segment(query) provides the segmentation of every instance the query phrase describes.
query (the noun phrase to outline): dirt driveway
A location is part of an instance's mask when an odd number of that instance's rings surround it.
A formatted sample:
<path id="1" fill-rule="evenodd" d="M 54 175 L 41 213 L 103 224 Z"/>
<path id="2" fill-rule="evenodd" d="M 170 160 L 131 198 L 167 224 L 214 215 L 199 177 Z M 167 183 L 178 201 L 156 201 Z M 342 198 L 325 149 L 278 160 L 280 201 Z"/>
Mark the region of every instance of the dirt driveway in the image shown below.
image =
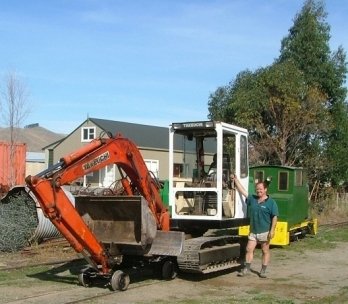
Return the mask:
<path id="1" fill-rule="evenodd" d="M 76 260 L 78 256 L 67 246 L 57 246 L 49 250 L 40 250 L 26 254 L 0 254 L 0 303 L 171 303 L 311 303 L 348 303 L 348 242 L 338 242 L 334 248 L 328 248 L 313 251 L 309 249 L 301 250 L 301 241 L 291 246 L 297 246 L 298 250 L 290 250 L 286 248 L 272 248 L 272 261 L 269 267 L 269 278 L 261 279 L 256 274 L 243 278 L 237 276 L 238 268 L 215 275 L 205 276 L 179 275 L 175 280 L 169 281 L 154 279 L 151 274 L 143 273 L 139 276 L 133 277 L 127 292 L 113 292 L 102 286 L 86 288 L 77 285 L 77 274 L 84 265 L 84 261 Z M 51 262 L 57 258 L 72 260 L 70 262 L 13 269 L 11 267 L 44 262 Z M 252 267 L 255 271 L 259 271 L 260 250 L 258 250 Z"/>

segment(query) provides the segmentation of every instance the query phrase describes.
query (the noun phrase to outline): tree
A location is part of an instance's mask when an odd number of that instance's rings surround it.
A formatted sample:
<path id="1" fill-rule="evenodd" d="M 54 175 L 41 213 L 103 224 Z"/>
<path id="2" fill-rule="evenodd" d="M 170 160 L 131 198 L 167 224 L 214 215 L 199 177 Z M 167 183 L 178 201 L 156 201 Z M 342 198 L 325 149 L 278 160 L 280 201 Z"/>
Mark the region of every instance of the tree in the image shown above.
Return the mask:
<path id="1" fill-rule="evenodd" d="M 249 130 L 251 143 L 254 152 L 258 157 L 258 162 L 288 165 L 298 165 L 304 152 L 301 148 L 308 134 L 313 140 L 329 127 L 323 118 L 327 115 L 325 107 L 325 97 L 318 88 L 307 86 L 303 74 L 292 61 L 287 62 L 276 63 L 266 68 L 259 69 L 255 73 L 245 72 L 240 73 L 235 81 L 226 91 L 229 95 L 229 103 L 224 109 L 226 121 L 243 126 Z"/>
<path id="2" fill-rule="evenodd" d="M 285 61 L 291 59 L 305 75 L 306 81 L 310 85 L 314 84 L 327 94 L 329 104 L 333 104 L 338 100 L 344 100 L 346 96 L 346 88 L 343 86 L 346 78 L 347 69 L 345 52 L 341 46 L 335 51 L 331 53 L 329 44 L 330 34 L 330 27 L 326 20 L 327 14 L 324 6 L 323 1 L 307 0 L 304 5 L 300 13 L 296 15 L 293 26 L 290 28 L 288 36 L 284 37 L 281 43 L 281 51 L 278 61 Z"/>
<path id="3" fill-rule="evenodd" d="M 209 113 L 207 118 L 212 119 L 224 121 L 225 111 L 228 104 L 228 98 L 229 94 L 228 90 L 228 86 L 224 86 L 226 87 L 219 87 L 214 93 L 209 96 L 208 109 Z"/>
<path id="4" fill-rule="evenodd" d="M 347 146 L 348 136 L 348 116 L 347 105 L 345 100 L 347 92 L 345 85 L 347 69 L 346 55 L 342 47 L 331 53 L 329 45 L 330 33 L 330 27 L 326 20 L 327 14 L 323 2 L 312 0 L 307 0 L 299 14 L 295 17 L 294 24 L 289 31 L 289 35 L 282 40 L 281 53 L 279 59 L 280 62 L 291 59 L 295 62 L 299 69 L 304 73 L 307 84 L 317 86 L 327 98 L 327 107 L 330 112 L 330 119 L 332 123 L 331 130 L 327 134 L 326 138 L 322 138 L 321 144 L 316 143 L 312 148 L 308 144 L 306 148 L 314 153 L 314 146 L 317 147 L 317 156 L 310 155 L 303 158 L 306 165 L 311 171 L 312 176 L 316 178 L 320 176 L 326 181 L 330 181 L 335 184 L 348 179 L 348 168 L 346 160 L 346 150 L 339 148 Z M 313 159 L 318 159 L 322 158 L 313 165 Z"/>
<path id="5" fill-rule="evenodd" d="M 254 153 L 255 161 L 259 163 L 273 163 L 304 166 L 309 170 L 311 180 L 330 181 L 335 184 L 348 179 L 348 165 L 346 159 L 348 136 L 348 108 L 345 100 L 347 91 L 344 85 L 347 71 L 346 55 L 342 47 L 331 53 L 329 45 L 330 33 L 330 27 L 326 20 L 327 15 L 322 1 L 307 0 L 301 10 L 296 16 L 287 36 L 282 39 L 280 56 L 274 63 L 265 68 L 261 68 L 254 72 L 246 71 L 239 73 L 234 81 L 224 88 L 223 94 L 214 94 L 209 97 L 209 110 L 222 106 L 218 117 L 223 117 L 226 121 L 244 126 L 249 130 L 251 146 Z M 210 111 L 210 118 L 214 118 L 217 112 Z"/>
<path id="6" fill-rule="evenodd" d="M 289 34 L 282 39 L 280 54 L 278 61 L 282 62 L 291 59 L 305 75 L 306 81 L 309 84 L 318 84 L 322 87 L 325 87 L 325 83 L 324 79 L 327 75 L 327 69 L 329 65 L 330 50 L 328 42 L 330 37 L 330 27 L 325 20 L 327 16 L 322 2 L 318 2 L 314 0 L 307 0 L 299 13 L 295 17 L 293 26 L 289 30 Z"/>
<path id="7" fill-rule="evenodd" d="M 28 92 L 26 86 L 23 81 L 19 78 L 15 72 L 8 72 L 5 76 L 3 81 L 4 85 L 3 89 L 1 91 L 1 99 L 2 119 L 5 125 L 10 128 L 10 142 L 14 143 L 16 139 L 16 128 L 19 128 L 21 124 L 27 116 L 29 112 L 28 101 Z"/>
<path id="8" fill-rule="evenodd" d="M 332 113 L 332 118 L 335 123 L 335 126 L 330 134 L 325 155 L 327 162 L 325 173 L 326 180 L 330 180 L 333 186 L 340 186 L 344 182 L 348 183 L 348 160 L 347 156 L 348 148 L 348 107 L 347 103 L 342 102 L 338 102 L 333 106 Z"/>
<path id="9" fill-rule="evenodd" d="M 10 156 L 9 160 L 13 162 L 10 166 L 11 169 L 8 184 L 9 186 L 13 186 L 15 182 L 16 178 L 15 179 L 17 169 L 15 165 L 15 159 L 17 135 L 20 125 L 29 113 L 28 99 L 28 95 L 26 87 L 23 81 L 17 76 L 15 72 L 8 72 L 4 79 L 4 85 L 1 91 L 1 100 L 0 98 L 2 117 L 3 121 L 10 131 Z"/>
<path id="10" fill-rule="evenodd" d="M 281 165 L 300 165 L 305 151 L 308 140 L 311 142 L 321 137 L 327 130 L 329 126 L 328 114 L 325 105 L 326 97 L 317 87 L 307 85 L 303 74 L 291 60 L 290 62 L 276 63 L 269 67 L 261 76 L 262 87 L 265 89 L 266 100 L 264 104 L 263 119 L 263 124 L 266 128 L 264 133 L 263 138 L 267 139 L 266 143 L 273 149 L 275 159 L 279 161 Z"/>
<path id="11" fill-rule="evenodd" d="M 260 98 L 258 92 L 255 92 L 256 82 L 255 84 L 257 72 L 253 72 L 246 70 L 239 73 L 234 81 L 229 83 L 229 85 L 223 87 L 219 87 L 214 93 L 210 95 L 208 103 L 209 112 L 208 117 L 209 119 L 222 120 L 228 122 L 242 125 L 245 127 L 249 126 L 247 117 L 254 112 L 253 108 L 255 107 L 257 102 Z M 238 116 L 236 115 L 236 111 L 238 111 Z M 243 117 L 239 116 L 243 114 Z"/>

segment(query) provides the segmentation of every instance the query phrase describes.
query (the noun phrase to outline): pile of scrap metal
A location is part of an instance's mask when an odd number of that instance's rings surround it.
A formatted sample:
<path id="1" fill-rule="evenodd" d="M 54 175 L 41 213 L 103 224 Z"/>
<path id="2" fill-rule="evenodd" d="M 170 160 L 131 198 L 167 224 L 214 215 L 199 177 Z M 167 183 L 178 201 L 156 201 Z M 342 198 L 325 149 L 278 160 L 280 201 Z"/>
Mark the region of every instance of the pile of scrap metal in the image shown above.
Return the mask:
<path id="1" fill-rule="evenodd" d="M 52 223 L 44 216 L 37 200 L 27 187 L 23 186 L 15 186 L 1 199 L 0 206 L 0 252 L 13 252 L 18 251 L 29 245 L 39 243 L 47 239 L 61 237 L 61 235 Z M 74 198 L 68 191 L 67 194 L 74 205 Z"/>

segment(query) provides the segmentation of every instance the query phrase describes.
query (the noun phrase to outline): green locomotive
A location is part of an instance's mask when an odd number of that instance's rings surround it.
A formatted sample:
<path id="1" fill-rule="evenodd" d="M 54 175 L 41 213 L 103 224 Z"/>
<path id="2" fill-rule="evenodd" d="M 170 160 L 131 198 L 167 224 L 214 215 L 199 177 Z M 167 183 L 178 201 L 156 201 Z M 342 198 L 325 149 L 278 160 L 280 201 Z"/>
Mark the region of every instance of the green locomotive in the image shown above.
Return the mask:
<path id="1" fill-rule="evenodd" d="M 279 214 L 275 237 L 271 241 L 271 245 L 288 245 L 290 241 L 309 234 L 317 234 L 317 220 L 310 218 L 308 196 L 309 198 L 307 179 L 303 168 L 296 167 L 269 165 L 254 166 L 249 168 L 249 191 L 253 194 L 256 182 L 265 181 L 268 183 L 268 193 L 277 203 L 279 210 Z M 244 236 L 249 235 L 249 226 L 241 226 L 239 229 L 239 235 Z"/>

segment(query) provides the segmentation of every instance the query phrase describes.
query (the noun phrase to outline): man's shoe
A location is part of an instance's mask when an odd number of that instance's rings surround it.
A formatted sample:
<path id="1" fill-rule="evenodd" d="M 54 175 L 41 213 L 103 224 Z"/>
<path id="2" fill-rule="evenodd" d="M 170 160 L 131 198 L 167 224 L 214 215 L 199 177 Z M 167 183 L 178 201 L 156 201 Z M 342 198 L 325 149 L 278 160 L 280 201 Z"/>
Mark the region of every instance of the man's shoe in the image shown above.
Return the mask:
<path id="1" fill-rule="evenodd" d="M 243 268 L 238 274 L 239 278 L 240 277 L 248 276 L 250 273 L 250 272 L 247 268 Z"/>
<path id="2" fill-rule="evenodd" d="M 264 271 L 260 271 L 259 276 L 261 278 L 267 278 L 267 276 L 265 272 Z"/>

